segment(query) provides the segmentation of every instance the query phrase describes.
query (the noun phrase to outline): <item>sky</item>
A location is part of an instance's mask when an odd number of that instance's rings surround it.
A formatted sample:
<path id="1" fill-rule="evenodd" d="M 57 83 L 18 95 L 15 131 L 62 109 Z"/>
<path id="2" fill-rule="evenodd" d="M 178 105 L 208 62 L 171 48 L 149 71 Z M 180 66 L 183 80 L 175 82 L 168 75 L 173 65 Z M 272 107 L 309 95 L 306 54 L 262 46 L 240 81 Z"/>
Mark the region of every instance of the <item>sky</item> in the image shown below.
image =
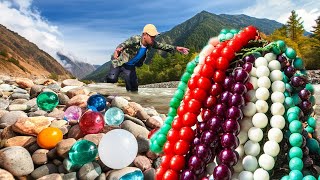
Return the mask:
<path id="1" fill-rule="evenodd" d="M 310 32 L 315 25 L 315 21 L 320 15 L 320 0 L 240 0 L 236 1 L 232 0 L 217 1 L 211 0 L 174 0 L 149 1 L 133 0 L 0 0 L 0 23 L 9 29 L 16 32 L 30 41 L 34 43 L 41 49 L 47 52 L 57 59 L 56 52 L 60 51 L 72 58 L 92 64 L 101 65 L 109 60 L 116 46 L 128 38 L 133 35 L 140 34 L 145 24 L 151 23 L 156 25 L 159 32 L 163 32 L 168 31 L 177 25 L 184 22 L 203 10 L 216 14 L 245 14 L 254 17 L 271 19 L 285 24 L 292 10 L 295 10 L 303 20 L 303 24 L 306 30 Z"/>

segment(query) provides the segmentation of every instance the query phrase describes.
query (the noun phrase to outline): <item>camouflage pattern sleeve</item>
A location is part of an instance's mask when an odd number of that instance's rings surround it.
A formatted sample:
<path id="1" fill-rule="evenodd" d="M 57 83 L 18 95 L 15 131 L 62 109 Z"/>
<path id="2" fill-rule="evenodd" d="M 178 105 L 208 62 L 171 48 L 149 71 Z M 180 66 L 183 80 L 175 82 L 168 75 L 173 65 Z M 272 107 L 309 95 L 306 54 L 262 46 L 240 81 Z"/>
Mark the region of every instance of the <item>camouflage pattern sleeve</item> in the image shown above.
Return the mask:
<path id="1" fill-rule="evenodd" d="M 171 52 L 175 50 L 176 50 L 176 46 L 171 45 L 163 43 L 162 43 L 155 41 L 153 47 L 153 48 L 158 49 L 169 52 Z"/>
<path id="2" fill-rule="evenodd" d="M 128 39 L 122 43 L 117 46 L 117 48 L 123 47 L 123 49 L 125 49 L 129 47 L 133 46 L 140 43 L 141 37 L 142 36 L 136 35 L 134 36 L 133 36 Z"/>

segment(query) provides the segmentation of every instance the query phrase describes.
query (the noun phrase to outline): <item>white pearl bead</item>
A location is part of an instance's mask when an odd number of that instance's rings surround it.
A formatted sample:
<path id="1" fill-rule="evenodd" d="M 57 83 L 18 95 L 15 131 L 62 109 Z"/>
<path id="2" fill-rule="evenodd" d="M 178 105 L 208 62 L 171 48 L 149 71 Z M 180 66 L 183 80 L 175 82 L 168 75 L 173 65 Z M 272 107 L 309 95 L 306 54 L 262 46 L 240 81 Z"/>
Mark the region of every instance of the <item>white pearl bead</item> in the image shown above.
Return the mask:
<path id="1" fill-rule="evenodd" d="M 266 54 L 265 54 L 264 58 L 269 62 L 276 59 L 278 57 L 273 53 L 268 53 Z"/>
<path id="2" fill-rule="evenodd" d="M 242 111 L 245 117 L 246 116 L 253 116 L 256 112 L 256 106 L 253 102 L 249 102 L 244 106 L 242 107 Z"/>
<path id="3" fill-rule="evenodd" d="M 276 141 L 270 140 L 268 141 L 264 144 L 264 145 L 263 149 L 265 154 L 267 154 L 273 157 L 275 157 L 279 154 L 280 150 L 280 146 L 279 145 Z"/>
<path id="4" fill-rule="evenodd" d="M 259 159 L 259 163 L 260 167 L 261 167 L 268 171 L 272 169 L 273 168 L 275 163 L 274 158 L 269 155 L 265 154 L 262 154 Z"/>
<path id="5" fill-rule="evenodd" d="M 278 103 L 273 103 L 271 106 L 271 111 L 272 115 L 283 115 L 285 112 L 285 108 L 283 104 L 276 102 Z"/>
<path id="6" fill-rule="evenodd" d="M 273 103 L 279 102 L 280 103 L 284 103 L 285 97 L 283 93 L 281 92 L 273 92 L 271 95 L 271 99 Z"/>
<path id="7" fill-rule="evenodd" d="M 283 116 L 279 115 L 275 115 L 271 117 L 270 122 L 271 127 L 276 128 L 283 129 L 285 126 L 286 121 L 285 120 Z"/>
<path id="8" fill-rule="evenodd" d="M 252 118 L 252 122 L 255 127 L 262 128 L 266 127 L 268 123 L 268 117 L 263 113 L 256 113 Z"/>
<path id="9" fill-rule="evenodd" d="M 244 147 L 241 143 L 235 150 L 237 152 L 238 152 L 240 158 L 242 158 L 244 155 Z"/>
<path id="10" fill-rule="evenodd" d="M 258 87 L 258 83 L 257 85 L 258 79 L 255 77 L 251 76 L 249 80 L 249 81 L 253 86 L 254 89 L 257 89 Z"/>
<path id="11" fill-rule="evenodd" d="M 258 85 L 258 87 L 264 87 L 268 89 L 269 89 L 271 85 L 271 81 L 270 80 L 267 76 L 264 76 L 259 78 L 257 83 Z"/>
<path id="12" fill-rule="evenodd" d="M 285 90 L 285 86 L 284 82 L 280 81 L 274 81 L 271 86 L 273 92 L 274 92 L 278 91 L 283 93 Z"/>
<path id="13" fill-rule="evenodd" d="M 270 78 L 272 82 L 277 81 L 281 81 L 283 79 L 283 75 L 281 71 L 279 70 L 273 70 L 270 74 Z"/>
<path id="14" fill-rule="evenodd" d="M 253 127 L 249 129 L 248 134 L 249 139 L 255 142 L 260 142 L 262 140 L 263 136 L 263 132 L 260 128 L 254 127 Z"/>
<path id="15" fill-rule="evenodd" d="M 253 176 L 254 180 L 269 180 L 270 178 L 269 173 L 265 170 L 261 168 L 260 168 L 255 171 Z"/>
<path id="16" fill-rule="evenodd" d="M 249 171 L 242 171 L 239 175 L 239 180 L 254 180 L 253 177 L 253 173 Z"/>
<path id="17" fill-rule="evenodd" d="M 279 61 L 277 60 L 273 60 L 269 62 L 268 67 L 271 71 L 276 70 L 281 70 L 281 65 Z"/>
<path id="18" fill-rule="evenodd" d="M 269 68 L 266 66 L 259 66 L 256 71 L 257 78 L 258 77 L 269 76 L 270 72 Z"/>
<path id="19" fill-rule="evenodd" d="M 245 131 L 246 133 L 252 126 L 253 128 L 252 117 L 245 116 L 240 122 L 239 120 L 240 124 L 241 131 Z"/>
<path id="20" fill-rule="evenodd" d="M 248 137 L 248 133 L 244 131 L 241 130 L 238 135 L 239 143 L 242 144 L 243 144 L 247 141 Z"/>
<path id="21" fill-rule="evenodd" d="M 235 172 L 238 173 L 239 173 L 243 171 L 242 158 L 241 160 L 240 158 L 235 166 L 233 166 Z M 211 174 L 213 172 L 212 170 Z"/>
<path id="22" fill-rule="evenodd" d="M 255 60 L 254 65 L 256 68 L 257 68 L 261 66 L 267 66 L 268 64 L 267 58 L 266 60 L 264 57 L 259 57 Z"/>
<path id="23" fill-rule="evenodd" d="M 260 113 L 266 113 L 268 111 L 269 107 L 267 102 L 263 100 L 257 100 L 255 104 L 256 104 L 256 111 Z"/>
<path id="24" fill-rule="evenodd" d="M 269 98 L 270 94 L 268 89 L 264 87 L 259 87 L 256 91 L 256 96 L 258 100 L 267 100 Z"/>
<path id="25" fill-rule="evenodd" d="M 256 91 L 257 90 L 249 90 L 245 95 L 245 99 L 251 102 L 256 102 L 257 99 L 255 95 Z"/>
<path id="26" fill-rule="evenodd" d="M 260 147 L 259 143 L 251 141 L 252 140 L 250 140 L 246 142 L 244 146 L 244 151 L 246 155 L 248 155 L 257 156 L 260 152 Z"/>
<path id="27" fill-rule="evenodd" d="M 251 75 L 249 76 L 257 77 L 256 70 L 257 72 L 257 68 L 253 67 L 252 68 L 249 74 Z"/>
<path id="28" fill-rule="evenodd" d="M 283 138 L 283 134 L 281 130 L 278 128 L 271 128 L 268 132 L 268 139 L 271 140 L 275 141 L 275 142 L 279 143 L 281 142 Z"/>
<path id="29" fill-rule="evenodd" d="M 252 172 L 256 170 L 258 166 L 258 163 L 256 157 L 250 155 L 246 155 L 248 156 L 245 156 L 242 162 L 243 167 L 246 171 L 250 171 Z"/>

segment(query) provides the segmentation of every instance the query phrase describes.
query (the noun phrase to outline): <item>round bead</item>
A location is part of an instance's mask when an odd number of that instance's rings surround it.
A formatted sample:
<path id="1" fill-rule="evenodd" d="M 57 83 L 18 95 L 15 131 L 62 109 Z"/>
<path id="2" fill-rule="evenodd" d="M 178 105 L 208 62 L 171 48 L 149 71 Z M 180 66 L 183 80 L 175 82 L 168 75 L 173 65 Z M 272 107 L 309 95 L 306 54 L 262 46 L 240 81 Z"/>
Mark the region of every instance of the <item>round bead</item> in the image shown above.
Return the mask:
<path id="1" fill-rule="evenodd" d="M 260 152 L 260 147 L 259 143 L 251 141 L 252 140 L 250 140 L 246 142 L 244 146 L 244 151 L 246 155 L 248 155 L 257 156 Z"/>
<path id="2" fill-rule="evenodd" d="M 239 180 L 253 180 L 253 173 L 249 171 L 243 171 L 239 174 L 238 178 L 239 176 Z"/>
<path id="3" fill-rule="evenodd" d="M 296 157 L 292 158 L 289 162 L 289 166 L 290 170 L 297 170 L 301 171 L 303 168 L 303 161 L 299 158 Z"/>
<path id="4" fill-rule="evenodd" d="M 247 141 L 248 137 L 248 133 L 244 131 L 240 131 L 238 135 L 239 143 L 239 144 L 243 144 Z"/>
<path id="5" fill-rule="evenodd" d="M 244 170 L 243 167 L 242 162 L 242 158 L 241 161 L 240 159 L 234 167 L 233 165 L 234 173 L 235 171 L 234 175 L 236 174 L 238 175 L 234 177 L 238 178 L 239 174 L 238 173 L 242 172 Z M 212 171 L 207 172 L 209 171 L 206 172 L 211 173 Z"/>
<path id="6" fill-rule="evenodd" d="M 261 168 L 257 169 L 254 173 L 254 180 L 269 180 L 270 178 L 269 173 L 265 170 Z"/>
<path id="7" fill-rule="evenodd" d="M 255 127 L 262 128 L 266 127 L 268 123 L 268 117 L 263 113 L 256 113 L 252 118 L 252 122 Z"/>
<path id="8" fill-rule="evenodd" d="M 294 106 L 294 102 L 292 97 L 286 97 L 285 100 L 284 105 L 285 103 L 286 107 L 293 107 Z"/>
<path id="9" fill-rule="evenodd" d="M 264 55 L 264 58 L 269 62 L 273 60 L 277 59 L 277 58 L 276 54 L 272 53 L 268 53 Z"/>
<path id="10" fill-rule="evenodd" d="M 262 57 L 259 57 L 255 60 L 254 65 L 256 68 L 257 68 L 261 66 L 267 66 L 268 64 L 268 62 L 266 58 Z"/>
<path id="11" fill-rule="evenodd" d="M 280 81 L 274 81 L 271 86 L 273 92 L 274 92 L 278 91 L 283 93 L 284 91 L 285 93 L 285 86 L 284 82 Z"/>
<path id="12" fill-rule="evenodd" d="M 239 155 L 239 156 L 241 159 L 244 155 L 245 149 L 244 151 L 244 146 L 240 144 L 235 150 Z"/>
<path id="13" fill-rule="evenodd" d="M 274 158 L 267 154 L 262 154 L 259 158 L 259 162 L 258 160 L 260 167 L 264 168 L 264 169 L 269 171 L 270 170 L 274 167 L 275 162 Z"/>
<path id="14" fill-rule="evenodd" d="M 267 102 L 263 100 L 257 100 L 255 104 L 256 104 L 256 108 L 258 113 L 266 113 L 268 111 L 269 107 Z"/>
<path id="15" fill-rule="evenodd" d="M 254 127 L 253 127 L 249 129 L 248 134 L 249 139 L 255 142 L 260 142 L 262 140 L 263 136 L 263 132 L 260 128 Z"/>
<path id="16" fill-rule="evenodd" d="M 306 176 L 301 180 L 318 180 L 316 178 L 311 175 L 308 175 Z"/>
<path id="17" fill-rule="evenodd" d="M 294 112 L 287 114 L 287 119 L 290 124 L 292 121 L 300 119 L 299 118 L 299 117 L 298 113 Z"/>
<path id="18" fill-rule="evenodd" d="M 273 60 L 269 62 L 268 67 L 271 71 L 276 70 L 281 70 L 281 65 L 279 61 L 277 60 Z"/>
<path id="19" fill-rule="evenodd" d="M 273 103 L 279 102 L 280 103 L 284 103 L 285 99 L 285 97 L 283 93 L 279 92 L 273 92 L 271 95 L 271 99 Z"/>
<path id="20" fill-rule="evenodd" d="M 286 49 L 286 45 L 284 41 L 283 40 L 280 40 L 276 41 L 277 46 L 279 47 L 282 52 L 284 52 Z"/>
<path id="21" fill-rule="evenodd" d="M 290 178 L 287 174 L 286 176 L 284 176 L 280 179 L 283 180 L 290 180 Z"/>
<path id="22" fill-rule="evenodd" d="M 312 84 L 308 83 L 309 84 L 306 84 L 305 88 L 310 91 L 313 96 L 314 92 L 314 88 Z"/>
<path id="23" fill-rule="evenodd" d="M 303 126 L 301 122 L 297 120 L 292 121 L 289 125 L 289 130 L 293 133 L 301 133 L 303 129 Z"/>
<path id="24" fill-rule="evenodd" d="M 270 74 L 270 79 L 272 82 L 277 81 L 282 81 L 283 77 L 283 75 L 281 71 L 279 70 L 273 70 Z"/>
<path id="25" fill-rule="evenodd" d="M 293 48 L 288 47 L 285 52 L 285 55 L 290 59 L 295 59 L 296 58 L 296 54 L 295 50 L 291 49 Z"/>
<path id="26" fill-rule="evenodd" d="M 271 106 L 271 111 L 272 115 L 283 115 L 285 113 L 285 109 L 283 105 L 283 104 L 276 102 L 278 103 L 273 103 Z"/>
<path id="27" fill-rule="evenodd" d="M 268 139 L 276 142 L 279 143 L 281 142 L 283 138 L 283 134 L 281 130 L 278 128 L 271 128 L 268 132 Z"/>
<path id="28" fill-rule="evenodd" d="M 285 120 L 283 116 L 279 115 L 275 115 L 271 117 L 270 122 L 271 127 L 276 128 L 283 129 L 285 126 Z"/>
<path id="29" fill-rule="evenodd" d="M 258 79 L 255 77 L 250 76 L 249 82 L 251 83 L 254 89 L 257 89 L 258 87 Z"/>
<path id="30" fill-rule="evenodd" d="M 258 67 L 257 68 L 256 73 L 257 77 L 260 77 L 258 78 L 265 76 L 269 76 L 270 75 L 270 71 L 268 67 L 266 66 L 260 66 Z"/>
<path id="31" fill-rule="evenodd" d="M 258 162 L 256 158 L 256 157 L 249 155 L 248 155 L 244 157 L 242 161 L 243 168 L 247 171 L 251 171 L 252 172 L 256 170 L 258 166 Z"/>
<path id="32" fill-rule="evenodd" d="M 268 141 L 264 144 L 264 145 L 263 149 L 265 154 L 267 154 L 273 157 L 275 157 L 279 154 L 280 150 L 280 148 L 279 144 L 275 141 L 270 140 Z"/>
<path id="33" fill-rule="evenodd" d="M 289 151 L 289 158 L 291 159 L 295 157 L 302 159 L 303 157 L 303 152 L 301 148 L 299 147 L 291 147 Z"/>
<path id="34" fill-rule="evenodd" d="M 247 132 L 252 126 L 253 128 L 252 118 L 253 117 L 244 117 L 240 122 L 240 124 L 241 130 Z"/>
<path id="35" fill-rule="evenodd" d="M 271 83 L 270 79 L 266 76 L 262 76 L 264 77 L 260 77 L 257 82 L 259 88 L 260 87 L 264 87 L 268 89 L 271 87 Z"/>
<path id="36" fill-rule="evenodd" d="M 249 90 L 245 95 L 245 99 L 249 102 L 256 102 L 257 100 L 256 95 L 255 97 L 256 90 Z"/>
<path id="37" fill-rule="evenodd" d="M 257 77 L 256 71 L 257 73 L 257 68 L 256 67 L 252 67 L 252 68 L 249 74 L 251 77 Z"/>
<path id="38" fill-rule="evenodd" d="M 242 107 L 242 111 L 245 117 L 246 116 L 253 116 L 256 112 L 256 106 L 253 102 L 249 102 L 244 106 Z"/>
<path id="39" fill-rule="evenodd" d="M 307 120 L 308 125 L 312 127 L 312 128 L 316 128 L 316 122 L 315 118 L 310 116 Z"/>
<path id="40" fill-rule="evenodd" d="M 269 95 L 269 90 L 267 88 L 263 87 L 259 87 L 256 91 L 256 96 L 258 100 L 266 100 L 268 99 L 270 94 Z"/>
<path id="41" fill-rule="evenodd" d="M 292 133 L 289 138 L 289 141 L 292 147 L 293 146 L 299 147 L 301 146 L 303 142 L 303 138 L 301 134 L 297 133 Z"/>
<path id="42" fill-rule="evenodd" d="M 303 69 L 304 67 L 304 66 L 303 62 L 301 58 L 297 58 L 293 61 L 293 65 L 295 69 Z"/>
<path id="43" fill-rule="evenodd" d="M 303 176 L 302 172 L 297 170 L 294 170 L 289 173 L 290 180 L 302 180 Z"/>

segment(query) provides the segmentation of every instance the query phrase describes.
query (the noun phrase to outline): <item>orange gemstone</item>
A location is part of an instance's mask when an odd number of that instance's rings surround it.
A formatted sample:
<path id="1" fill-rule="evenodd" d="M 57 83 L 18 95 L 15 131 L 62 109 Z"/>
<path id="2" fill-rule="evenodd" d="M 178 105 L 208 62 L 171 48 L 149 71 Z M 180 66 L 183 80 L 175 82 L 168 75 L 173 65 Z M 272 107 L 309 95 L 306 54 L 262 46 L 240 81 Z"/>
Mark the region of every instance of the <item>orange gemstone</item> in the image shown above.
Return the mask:
<path id="1" fill-rule="evenodd" d="M 63 139 L 63 135 L 62 131 L 58 128 L 53 127 L 49 127 L 44 129 L 38 134 L 37 138 L 37 142 L 39 146 L 46 149 L 50 149 L 54 148 L 57 144 L 58 143 Z"/>

